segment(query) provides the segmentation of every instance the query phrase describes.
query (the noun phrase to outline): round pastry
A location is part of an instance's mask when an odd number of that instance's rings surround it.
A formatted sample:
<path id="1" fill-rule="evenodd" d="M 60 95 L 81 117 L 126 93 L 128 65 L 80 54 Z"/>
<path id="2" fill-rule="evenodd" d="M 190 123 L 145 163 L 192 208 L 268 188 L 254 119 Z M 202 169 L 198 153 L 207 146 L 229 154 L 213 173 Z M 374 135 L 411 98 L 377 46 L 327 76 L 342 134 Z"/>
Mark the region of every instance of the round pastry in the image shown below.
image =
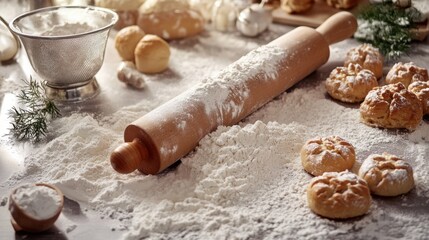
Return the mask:
<path id="1" fill-rule="evenodd" d="M 115 37 L 115 47 L 118 53 L 123 60 L 130 61 L 134 61 L 134 51 L 139 41 L 143 38 L 145 34 L 138 26 L 134 25 L 135 26 L 129 26 L 124 28 L 119 31 Z"/>
<path id="2" fill-rule="evenodd" d="M 359 176 L 364 179 L 367 183 L 371 192 L 377 195 L 384 196 L 397 196 L 409 192 L 414 186 L 413 170 L 409 164 L 396 156 L 386 153 L 380 154 L 373 154 L 364 160 L 359 170 Z"/>
<path id="3" fill-rule="evenodd" d="M 144 1 L 145 0 L 94 0 L 95 6 L 113 9 L 114 10 L 120 11 L 137 10 Z"/>
<path id="4" fill-rule="evenodd" d="M 139 9 L 139 15 L 137 23 L 144 32 L 156 35 L 167 40 L 184 38 L 196 35 L 204 30 L 204 26 L 205 20 L 199 12 L 192 10 L 187 2 L 183 0 L 147 0 Z"/>
<path id="5" fill-rule="evenodd" d="M 423 115 L 421 103 L 415 94 L 407 90 L 402 83 L 385 85 L 381 87 L 377 87 L 370 91 L 360 106 L 360 113 L 361 121 L 369 126 L 387 128 L 405 128 L 409 130 L 414 130 L 419 124 L 422 119 Z"/>
<path id="6" fill-rule="evenodd" d="M 319 137 L 311 139 L 306 142 L 301 149 L 301 162 L 305 171 L 315 176 L 321 175 L 325 172 L 340 172 L 346 170 L 350 170 L 353 166 L 356 159 L 354 147 L 349 143 L 345 140 L 337 136 L 332 136 L 328 137 L 322 138 Z"/>
<path id="7" fill-rule="evenodd" d="M 170 49 L 168 43 L 161 38 L 155 35 L 147 34 L 139 41 L 136 47 L 134 52 L 135 56 L 135 61 L 137 70 L 144 73 L 158 73 L 164 71 L 168 66 L 169 59 L 170 55 Z"/>
<path id="8" fill-rule="evenodd" d="M 401 82 L 402 83 L 407 87 L 412 83 L 418 81 L 428 81 L 428 74 L 427 69 L 419 67 L 412 62 L 405 63 L 405 64 L 401 62 L 398 62 L 390 69 L 386 76 L 385 81 L 389 84 Z"/>
<path id="9" fill-rule="evenodd" d="M 424 82 L 419 81 L 411 83 L 408 87 L 408 90 L 416 95 L 419 100 L 421 101 L 423 112 L 423 114 L 429 114 L 429 80 L 428 82 Z"/>
<path id="10" fill-rule="evenodd" d="M 313 0 L 282 0 L 281 3 L 281 8 L 285 10 L 289 13 L 302 13 L 307 11 L 311 9 L 314 4 L 315 1 Z"/>
<path id="11" fill-rule="evenodd" d="M 115 11 L 118 15 L 118 22 L 115 24 L 114 28 L 118 30 L 128 26 L 136 25 L 137 21 L 138 13 L 138 9 L 145 0 L 95 0 L 93 5 L 101 7 L 109 8 Z"/>
<path id="12" fill-rule="evenodd" d="M 365 69 L 372 71 L 377 78 L 378 79 L 382 77 L 383 73 L 383 63 L 384 59 L 378 49 L 369 44 L 363 44 L 359 46 L 351 49 L 347 52 L 345 60 L 344 66 L 348 66 L 351 63 L 356 63 L 360 65 Z"/>
<path id="13" fill-rule="evenodd" d="M 346 67 L 338 67 L 333 70 L 330 74 L 330 76 L 326 79 L 325 86 L 329 95 L 333 98 L 345 102 L 354 103 L 358 102 L 362 102 L 369 91 L 378 86 L 377 78 L 375 76 L 371 71 L 364 69 L 358 64 L 351 63 Z"/>
<path id="14" fill-rule="evenodd" d="M 338 173 L 336 172 L 327 172 L 320 176 L 313 178 L 307 188 L 307 199 L 310 209 L 317 214 L 328 218 L 337 219 L 342 219 L 356 217 L 367 213 L 371 205 L 371 197 L 369 189 L 366 182 L 353 173 L 346 171 Z"/>
<path id="15" fill-rule="evenodd" d="M 340 9 L 349 9 L 357 5 L 358 4 L 358 0 L 328 0 L 326 1 L 329 6 L 334 7 Z"/>

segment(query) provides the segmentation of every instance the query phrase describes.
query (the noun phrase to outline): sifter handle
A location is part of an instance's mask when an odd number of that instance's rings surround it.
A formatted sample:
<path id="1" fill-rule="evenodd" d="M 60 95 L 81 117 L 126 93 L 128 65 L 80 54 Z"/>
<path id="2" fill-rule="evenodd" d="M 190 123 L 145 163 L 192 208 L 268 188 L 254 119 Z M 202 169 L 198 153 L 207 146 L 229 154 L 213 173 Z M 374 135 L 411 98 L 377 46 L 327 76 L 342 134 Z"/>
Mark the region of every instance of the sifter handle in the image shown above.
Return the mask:
<path id="1" fill-rule="evenodd" d="M 352 36 L 357 29 L 357 21 L 353 14 L 349 12 L 343 11 L 333 15 L 320 25 L 316 30 L 324 37 L 328 44 L 332 44 L 338 42 L 339 42 Z"/>

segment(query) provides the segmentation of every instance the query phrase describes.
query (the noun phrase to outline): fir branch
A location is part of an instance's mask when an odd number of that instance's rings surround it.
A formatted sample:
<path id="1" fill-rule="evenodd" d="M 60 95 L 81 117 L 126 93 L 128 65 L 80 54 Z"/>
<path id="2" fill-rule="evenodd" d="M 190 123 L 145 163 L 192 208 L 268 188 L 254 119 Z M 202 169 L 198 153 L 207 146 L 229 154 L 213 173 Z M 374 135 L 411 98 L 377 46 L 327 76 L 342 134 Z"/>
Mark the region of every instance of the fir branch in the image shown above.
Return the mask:
<path id="1" fill-rule="evenodd" d="M 410 46 L 412 40 L 410 30 L 413 27 L 416 20 L 421 18 L 421 13 L 416 8 L 412 7 L 406 9 L 395 6 L 391 1 L 384 1 L 380 3 L 371 4 L 362 9 L 358 15 L 359 26 L 358 30 L 355 34 L 355 38 L 363 42 L 369 43 L 378 48 L 385 57 L 394 59 L 398 57 L 409 50 Z"/>
<path id="2" fill-rule="evenodd" d="M 36 142 L 40 141 L 41 137 L 46 136 L 48 129 L 48 123 L 50 120 L 61 116 L 60 111 L 52 100 L 47 97 L 45 93 L 44 83 L 40 83 L 32 79 L 29 81 L 24 80 L 26 85 L 26 89 L 21 90 L 17 96 L 19 103 L 24 106 L 21 108 L 12 107 L 9 113 L 9 116 L 12 120 L 10 132 L 19 140 L 31 140 Z"/>

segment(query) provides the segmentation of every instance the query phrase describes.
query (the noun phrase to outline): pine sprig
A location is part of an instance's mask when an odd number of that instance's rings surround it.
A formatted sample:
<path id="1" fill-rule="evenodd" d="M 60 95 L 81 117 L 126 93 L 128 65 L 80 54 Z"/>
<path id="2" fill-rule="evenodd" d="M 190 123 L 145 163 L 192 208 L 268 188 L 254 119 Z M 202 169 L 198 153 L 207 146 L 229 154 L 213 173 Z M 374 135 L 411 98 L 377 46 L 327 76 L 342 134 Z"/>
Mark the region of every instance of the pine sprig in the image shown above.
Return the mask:
<path id="1" fill-rule="evenodd" d="M 19 140 L 31 140 L 36 142 L 40 141 L 41 137 L 46 136 L 48 129 L 48 123 L 50 120 L 61 116 L 60 111 L 52 100 L 47 97 L 45 93 L 44 83 L 40 83 L 32 79 L 29 81 L 24 80 L 26 85 L 26 89 L 21 90 L 17 96 L 19 103 L 24 106 L 19 108 L 14 107 L 9 111 L 9 116 L 12 120 L 10 132 Z"/>
<path id="2" fill-rule="evenodd" d="M 358 30 L 355 35 L 355 38 L 363 42 L 369 43 L 376 47 L 388 58 L 394 59 L 398 57 L 409 50 L 412 39 L 410 29 L 413 27 L 416 20 L 421 18 L 421 12 L 413 7 L 404 9 L 397 6 L 390 1 L 384 1 L 380 3 L 370 4 L 361 10 L 358 16 L 359 25 Z"/>

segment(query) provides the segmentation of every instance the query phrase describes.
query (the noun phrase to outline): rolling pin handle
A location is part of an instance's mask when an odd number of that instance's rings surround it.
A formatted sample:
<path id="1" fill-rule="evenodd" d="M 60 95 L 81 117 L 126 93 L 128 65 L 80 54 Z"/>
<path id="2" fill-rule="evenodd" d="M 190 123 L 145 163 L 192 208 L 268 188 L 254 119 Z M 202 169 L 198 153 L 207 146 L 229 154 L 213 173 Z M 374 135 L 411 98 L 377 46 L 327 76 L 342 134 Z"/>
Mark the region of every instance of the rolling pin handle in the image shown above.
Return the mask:
<path id="1" fill-rule="evenodd" d="M 349 12 L 343 11 L 334 15 L 329 18 L 316 29 L 320 34 L 322 34 L 326 41 L 330 44 L 336 43 L 353 36 L 353 35 L 357 29 L 358 24 L 356 18 Z"/>
<path id="2" fill-rule="evenodd" d="M 135 138 L 132 142 L 126 142 L 122 144 L 113 151 L 111 155 L 110 160 L 112 166 L 116 171 L 120 173 L 127 174 L 132 172 L 139 168 L 139 167 L 142 162 L 147 160 L 149 156 L 148 151 L 146 147 L 139 139 Z"/>

